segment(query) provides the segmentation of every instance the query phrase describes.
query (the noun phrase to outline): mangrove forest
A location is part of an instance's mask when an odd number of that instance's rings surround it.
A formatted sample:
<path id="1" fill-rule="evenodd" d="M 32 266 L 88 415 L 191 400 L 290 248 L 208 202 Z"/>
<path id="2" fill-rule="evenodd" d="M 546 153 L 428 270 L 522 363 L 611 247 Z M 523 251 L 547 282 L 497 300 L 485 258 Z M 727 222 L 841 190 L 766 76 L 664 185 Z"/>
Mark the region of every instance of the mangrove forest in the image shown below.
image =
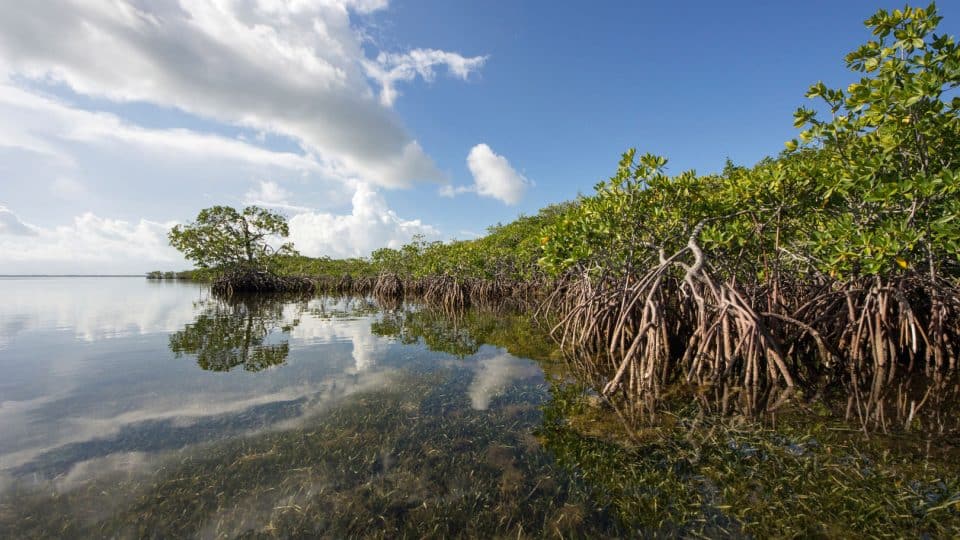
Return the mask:
<path id="1" fill-rule="evenodd" d="M 549 327 L 550 335 L 602 384 L 601 394 L 634 402 L 668 384 L 726 381 L 745 386 L 766 384 L 807 387 L 880 375 L 890 381 L 912 374 L 939 375 L 956 370 L 960 344 L 960 171 L 955 160 L 960 156 L 960 49 L 952 37 L 936 33 L 940 18 L 934 6 L 875 13 L 865 22 L 874 37 L 846 56 L 846 66 L 861 78 L 844 90 L 816 83 L 805 92 L 811 103 L 796 110 L 793 121 L 800 134 L 781 153 L 748 167 L 728 162 L 720 174 L 669 173 L 667 158 L 630 149 L 623 154 L 612 177 L 595 185 L 594 193 L 488 229 L 487 235 L 474 240 L 443 242 L 417 237 L 399 249 L 383 248 L 362 259 L 310 258 L 298 254 L 291 243 L 271 244 L 289 233 L 283 215 L 253 206 L 240 211 L 220 206 L 202 211 L 194 223 L 172 229 L 169 239 L 222 291 L 312 290 L 365 295 L 392 301 L 415 298 L 450 311 L 472 305 L 510 305 L 535 312 L 537 323 Z"/>

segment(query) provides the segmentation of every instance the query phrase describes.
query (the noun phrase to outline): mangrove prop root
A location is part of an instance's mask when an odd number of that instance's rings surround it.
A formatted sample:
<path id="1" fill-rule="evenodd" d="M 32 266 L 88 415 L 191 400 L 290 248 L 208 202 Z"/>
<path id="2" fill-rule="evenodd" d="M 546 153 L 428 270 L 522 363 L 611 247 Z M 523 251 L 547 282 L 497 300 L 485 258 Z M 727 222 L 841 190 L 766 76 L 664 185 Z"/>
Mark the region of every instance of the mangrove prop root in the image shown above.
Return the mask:
<path id="1" fill-rule="evenodd" d="M 551 319 L 551 334 L 574 361 L 575 368 L 594 382 L 604 396 L 619 394 L 637 403 L 667 381 L 682 379 L 691 382 L 730 380 L 742 386 L 769 384 L 793 387 L 800 380 L 813 380 L 825 374 L 875 380 L 878 372 L 884 381 L 893 381 L 897 373 L 923 372 L 929 375 L 955 369 L 960 341 L 960 291 L 955 283 L 910 273 L 886 280 L 874 277 L 843 281 L 817 276 L 792 280 L 776 274 L 747 284 L 725 276 L 712 265 L 697 241 L 703 223 L 695 227 L 686 245 L 669 257 L 660 250 L 645 271 L 613 271 L 599 266 L 574 268 L 559 280 L 537 310 L 538 319 Z"/>
<path id="2" fill-rule="evenodd" d="M 230 295 L 234 293 L 275 293 L 298 292 L 313 292 L 316 284 L 308 278 L 296 276 L 281 276 L 262 270 L 241 268 L 226 271 L 213 282 L 211 286 L 212 292 L 223 295 Z"/>

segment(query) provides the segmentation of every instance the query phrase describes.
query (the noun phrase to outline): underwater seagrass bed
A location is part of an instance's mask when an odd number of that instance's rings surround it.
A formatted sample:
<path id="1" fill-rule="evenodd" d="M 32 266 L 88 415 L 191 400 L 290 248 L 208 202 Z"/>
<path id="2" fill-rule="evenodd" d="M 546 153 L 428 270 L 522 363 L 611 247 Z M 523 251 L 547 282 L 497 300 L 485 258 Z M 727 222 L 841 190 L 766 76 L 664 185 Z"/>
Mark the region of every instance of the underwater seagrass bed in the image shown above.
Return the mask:
<path id="1" fill-rule="evenodd" d="M 477 309 L 452 314 L 408 304 L 383 309 L 365 298 L 307 297 L 222 301 L 192 283 L 116 281 L 116 297 L 73 284 L 0 283 L 11 302 L 0 310 L 1 319 L 26 321 L 15 331 L 4 329 L 1 366 L 8 375 L 0 415 L 0 537 L 285 537 L 303 535 L 334 537 L 573 537 L 681 535 L 692 536 L 954 536 L 960 533 L 960 486 L 957 462 L 956 381 L 944 380 L 931 393 L 914 398 L 907 386 L 873 397 L 868 386 L 852 409 L 843 391 L 804 389 L 785 397 L 779 390 L 713 386 L 668 388 L 642 411 L 601 397 L 589 376 L 568 363 L 526 314 Z M 121 298 L 139 299 L 127 312 Z"/>

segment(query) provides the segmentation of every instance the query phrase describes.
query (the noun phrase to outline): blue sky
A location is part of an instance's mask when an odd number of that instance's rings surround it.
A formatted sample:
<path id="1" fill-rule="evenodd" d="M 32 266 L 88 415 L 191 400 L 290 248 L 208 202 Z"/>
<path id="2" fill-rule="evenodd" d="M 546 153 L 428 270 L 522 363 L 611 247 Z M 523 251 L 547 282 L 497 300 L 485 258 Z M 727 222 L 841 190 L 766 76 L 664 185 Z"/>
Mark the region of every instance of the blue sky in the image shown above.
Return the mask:
<path id="1" fill-rule="evenodd" d="M 363 255 L 382 245 L 397 246 L 418 232 L 437 239 L 467 238 L 491 225 L 589 191 L 613 171 L 620 153 L 631 146 L 668 156 L 671 171 L 717 172 L 727 156 L 743 165 L 777 153 L 795 133 L 790 116 L 813 81 L 844 87 L 855 77 L 844 68 L 843 56 L 870 36 L 861 22 L 878 8 L 901 7 L 899 2 L 610 2 L 299 0 L 37 2 L 0 5 L 0 205 L 0 272 L 135 272 L 186 265 L 164 242 L 166 228 L 213 204 L 266 204 L 288 214 L 296 245 L 307 255 Z M 960 20 L 959 4 L 940 2 L 941 32 L 956 35 Z"/>

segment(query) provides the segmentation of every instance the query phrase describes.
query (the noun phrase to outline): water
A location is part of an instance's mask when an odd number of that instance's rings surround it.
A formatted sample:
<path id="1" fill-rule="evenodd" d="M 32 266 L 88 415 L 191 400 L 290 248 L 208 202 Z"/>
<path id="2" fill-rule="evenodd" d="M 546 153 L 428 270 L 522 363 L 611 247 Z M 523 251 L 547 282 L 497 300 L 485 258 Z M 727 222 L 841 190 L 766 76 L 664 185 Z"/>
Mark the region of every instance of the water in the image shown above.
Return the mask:
<path id="1" fill-rule="evenodd" d="M 425 532 L 426 525 L 453 533 L 457 527 L 479 533 L 520 529 L 524 520 L 544 519 L 546 510 L 562 510 L 565 498 L 543 505 L 541 499 L 570 489 L 559 484 L 549 493 L 539 487 L 552 463 L 533 434 L 541 419 L 540 405 L 548 396 L 539 363 L 475 341 L 447 321 L 430 321 L 414 308 L 384 313 L 363 299 L 309 299 L 220 301 L 194 283 L 121 278 L 5 278 L 0 285 L 0 461 L 0 488 L 6 491 L 0 522 L 10 533 L 35 535 L 161 534 L 213 536 L 268 530 L 282 522 L 286 530 L 337 535 L 367 531 Z M 534 503 L 546 509 L 523 513 Z"/>
<path id="2" fill-rule="evenodd" d="M 383 309 L 365 299 L 309 298 L 218 300 L 197 284 L 136 278 L 0 278 L 0 537 L 105 537 L 372 536 L 376 537 L 726 535 L 830 535 L 847 530 L 883 534 L 952 534 L 960 531 L 960 489 L 954 460 L 939 461 L 919 436 L 909 451 L 893 452 L 886 438 L 861 433 L 804 404 L 793 424 L 781 413 L 775 427 L 740 417 L 705 417 L 702 395 L 639 430 L 628 429 L 590 391 L 571 377 L 553 345 L 524 316 L 475 310 L 453 316 L 409 305 Z"/>

